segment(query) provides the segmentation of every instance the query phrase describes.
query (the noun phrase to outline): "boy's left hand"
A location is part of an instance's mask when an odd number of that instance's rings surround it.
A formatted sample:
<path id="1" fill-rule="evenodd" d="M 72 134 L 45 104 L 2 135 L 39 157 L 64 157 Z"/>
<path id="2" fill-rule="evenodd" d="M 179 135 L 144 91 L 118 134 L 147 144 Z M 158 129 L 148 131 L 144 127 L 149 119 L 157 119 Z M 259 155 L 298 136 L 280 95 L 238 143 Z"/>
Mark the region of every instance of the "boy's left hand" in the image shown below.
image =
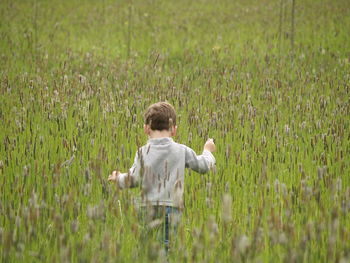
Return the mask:
<path id="1" fill-rule="evenodd" d="M 117 181 L 118 179 L 118 177 L 120 173 L 119 171 L 113 171 L 111 175 L 109 175 L 108 180 L 109 181 Z"/>

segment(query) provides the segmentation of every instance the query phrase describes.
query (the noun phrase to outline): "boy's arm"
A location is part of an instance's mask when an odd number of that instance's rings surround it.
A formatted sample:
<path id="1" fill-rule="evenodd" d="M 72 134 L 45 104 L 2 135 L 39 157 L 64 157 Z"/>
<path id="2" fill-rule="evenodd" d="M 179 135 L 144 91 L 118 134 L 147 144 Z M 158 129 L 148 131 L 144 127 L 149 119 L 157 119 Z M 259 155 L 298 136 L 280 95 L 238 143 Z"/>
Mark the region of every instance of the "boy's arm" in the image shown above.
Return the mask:
<path id="1" fill-rule="evenodd" d="M 201 155 L 196 155 L 196 153 L 190 148 L 186 146 L 185 163 L 186 167 L 191 169 L 199 173 L 205 173 L 215 166 L 215 158 L 211 152 L 215 151 L 215 146 L 212 140 L 211 139 L 206 142 L 204 149 Z"/>
<path id="2" fill-rule="evenodd" d="M 108 180 L 117 182 L 118 186 L 121 188 L 129 188 L 136 187 L 139 183 L 140 174 L 141 164 L 139 157 L 139 152 L 137 152 L 132 166 L 127 173 L 120 173 L 117 171 L 113 171 L 112 175 L 109 176 Z"/>

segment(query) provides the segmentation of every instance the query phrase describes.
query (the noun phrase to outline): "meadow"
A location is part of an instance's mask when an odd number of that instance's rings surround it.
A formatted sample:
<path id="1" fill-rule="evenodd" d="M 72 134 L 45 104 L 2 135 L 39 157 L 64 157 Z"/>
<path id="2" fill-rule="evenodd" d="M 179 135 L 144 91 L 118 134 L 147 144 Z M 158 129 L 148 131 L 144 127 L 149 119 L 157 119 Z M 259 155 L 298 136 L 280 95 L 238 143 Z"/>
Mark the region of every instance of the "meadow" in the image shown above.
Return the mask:
<path id="1" fill-rule="evenodd" d="M 113 169 L 125 171 L 131 166 L 137 147 L 148 141 L 143 132 L 143 112 L 151 103 L 166 100 L 175 106 L 178 116 L 178 134 L 174 140 L 192 147 L 199 154 L 208 136 L 215 138 L 217 168 L 204 176 L 187 170 L 185 182 L 185 206 L 180 227 L 168 260 L 177 262 L 350 262 L 350 2 L 346 0 L 222 0 L 172 1 L 150 0 L 83 0 L 0 0 L 0 262 L 164 262 L 165 258 L 158 242 L 140 242 L 140 230 L 134 199 L 140 195 L 140 189 L 120 190 L 105 180 Z"/>

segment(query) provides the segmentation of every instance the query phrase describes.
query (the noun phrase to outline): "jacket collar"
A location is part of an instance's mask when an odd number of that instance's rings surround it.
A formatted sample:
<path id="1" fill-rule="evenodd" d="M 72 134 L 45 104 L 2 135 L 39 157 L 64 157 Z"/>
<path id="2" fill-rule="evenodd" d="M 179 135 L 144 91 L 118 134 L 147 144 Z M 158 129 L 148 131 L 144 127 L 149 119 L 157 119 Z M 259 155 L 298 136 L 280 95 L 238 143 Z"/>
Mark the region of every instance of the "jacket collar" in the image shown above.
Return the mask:
<path id="1" fill-rule="evenodd" d="M 152 145 L 161 145 L 168 144 L 174 141 L 173 140 L 171 137 L 164 137 L 162 138 L 156 138 L 148 139 L 148 143 Z"/>

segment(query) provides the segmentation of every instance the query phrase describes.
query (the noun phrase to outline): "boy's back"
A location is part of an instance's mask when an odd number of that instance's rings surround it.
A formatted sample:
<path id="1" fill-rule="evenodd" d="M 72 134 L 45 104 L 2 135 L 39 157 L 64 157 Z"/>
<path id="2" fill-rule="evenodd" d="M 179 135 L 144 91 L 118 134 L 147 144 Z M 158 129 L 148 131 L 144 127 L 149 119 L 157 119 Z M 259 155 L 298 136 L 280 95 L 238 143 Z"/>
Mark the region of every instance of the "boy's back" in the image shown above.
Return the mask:
<path id="1" fill-rule="evenodd" d="M 215 159 L 211 152 L 207 150 L 203 151 L 202 155 L 197 156 L 195 152 L 190 148 L 184 145 L 174 142 L 172 138 L 167 137 L 157 138 L 149 139 L 147 144 L 142 147 L 137 151 L 133 165 L 128 173 L 119 174 L 118 180 L 119 186 L 123 188 L 128 187 L 133 187 L 139 185 L 142 187 L 141 202 L 142 205 L 156 205 L 178 207 L 182 207 L 183 203 L 182 201 L 184 181 L 185 168 L 189 168 L 200 173 L 206 173 L 215 163 Z"/>

